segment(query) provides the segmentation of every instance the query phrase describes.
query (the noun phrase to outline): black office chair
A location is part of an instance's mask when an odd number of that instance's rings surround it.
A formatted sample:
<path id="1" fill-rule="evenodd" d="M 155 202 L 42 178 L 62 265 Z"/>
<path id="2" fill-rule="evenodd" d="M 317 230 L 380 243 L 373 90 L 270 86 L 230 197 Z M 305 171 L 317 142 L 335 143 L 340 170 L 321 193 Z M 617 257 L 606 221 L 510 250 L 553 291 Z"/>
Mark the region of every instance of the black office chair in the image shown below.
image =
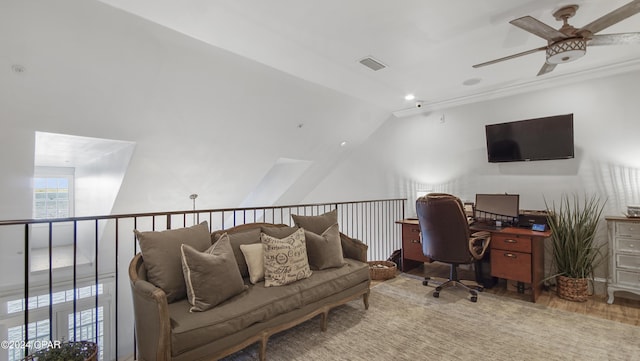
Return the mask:
<path id="1" fill-rule="evenodd" d="M 450 264 L 450 275 L 449 280 L 438 285 L 433 293 L 433 297 L 438 297 L 441 290 L 446 287 L 460 286 L 468 290 L 471 295 L 471 302 L 477 302 L 477 292 L 483 290 L 483 286 L 470 286 L 460 282 L 457 272 L 458 264 L 470 264 L 482 259 L 490 243 L 490 232 L 478 232 L 470 234 L 469 227 L 463 204 L 458 198 L 450 194 L 432 193 L 418 199 L 415 204 L 421 232 L 421 239 L 424 255 L 433 260 Z M 431 278 L 426 276 L 423 285 L 428 285 Z"/>

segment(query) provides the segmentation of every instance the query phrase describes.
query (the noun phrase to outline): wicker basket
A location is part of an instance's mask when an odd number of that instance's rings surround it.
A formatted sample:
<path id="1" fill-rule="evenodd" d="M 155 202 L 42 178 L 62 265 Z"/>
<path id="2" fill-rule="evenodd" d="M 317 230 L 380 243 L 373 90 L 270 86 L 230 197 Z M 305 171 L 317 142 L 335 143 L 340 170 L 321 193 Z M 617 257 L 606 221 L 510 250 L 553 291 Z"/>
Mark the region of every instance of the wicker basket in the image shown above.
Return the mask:
<path id="1" fill-rule="evenodd" d="M 572 301 L 582 302 L 586 301 L 589 295 L 588 290 L 588 278 L 571 278 L 563 276 L 556 276 L 557 290 L 557 295 L 561 298 L 566 299 Z"/>
<path id="2" fill-rule="evenodd" d="M 370 276 L 372 280 L 385 280 L 390 279 L 395 277 L 397 269 L 396 263 L 389 261 L 369 261 L 368 264 L 369 264 Z"/>

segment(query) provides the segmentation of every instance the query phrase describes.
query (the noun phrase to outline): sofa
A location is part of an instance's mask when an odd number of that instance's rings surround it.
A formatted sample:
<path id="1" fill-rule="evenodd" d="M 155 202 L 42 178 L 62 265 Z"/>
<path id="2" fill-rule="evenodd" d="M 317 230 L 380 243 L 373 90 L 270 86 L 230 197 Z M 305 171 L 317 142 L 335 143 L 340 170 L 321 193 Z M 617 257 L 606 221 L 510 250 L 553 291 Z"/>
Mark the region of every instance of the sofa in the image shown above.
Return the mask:
<path id="1" fill-rule="evenodd" d="M 370 282 L 366 244 L 338 232 L 337 214 L 333 211 L 319 216 L 294 216 L 295 227 L 265 223 L 252 223 L 210 233 L 206 222 L 187 228 L 157 232 L 143 232 L 135 230 L 141 251 L 130 261 L 129 274 L 133 300 L 138 360 L 216 360 L 232 354 L 254 343 L 259 343 L 259 359 L 265 361 L 268 338 L 272 335 L 295 326 L 319 315 L 322 331 L 326 331 L 328 313 L 333 308 L 361 297 L 367 310 Z M 283 267 L 283 263 L 295 258 L 301 263 Z"/>

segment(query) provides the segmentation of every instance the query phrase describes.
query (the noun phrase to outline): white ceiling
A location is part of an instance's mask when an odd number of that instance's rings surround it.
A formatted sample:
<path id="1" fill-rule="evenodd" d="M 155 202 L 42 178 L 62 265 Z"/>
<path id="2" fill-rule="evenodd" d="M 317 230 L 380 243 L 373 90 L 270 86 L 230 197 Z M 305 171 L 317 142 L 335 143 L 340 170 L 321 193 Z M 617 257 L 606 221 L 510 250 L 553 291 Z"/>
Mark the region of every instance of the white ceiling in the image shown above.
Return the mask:
<path id="1" fill-rule="evenodd" d="M 551 73 L 539 77 L 535 76 L 545 60 L 545 53 L 541 52 L 475 70 L 471 65 L 547 45 L 545 40 L 507 23 L 515 18 L 530 15 L 555 28 L 562 26 L 551 14 L 562 5 L 579 4 L 578 13 L 568 22 L 578 28 L 629 2 L 629 0 L 468 0 L 456 1 L 434 0 L 200 0 L 100 0 L 106 3 L 213 45 L 254 60 L 301 78 L 365 100 L 394 113 L 414 106 L 403 99 L 406 94 L 414 93 L 419 100 L 425 101 L 425 109 L 474 99 L 506 89 L 511 92 L 531 86 L 540 87 L 585 76 L 632 70 L 640 67 L 640 45 L 601 46 L 588 48 L 586 56 L 573 63 L 560 65 Z M 640 13 L 598 33 L 640 32 Z M 357 61 L 370 55 L 389 67 L 376 72 L 363 66 Z M 463 82 L 478 79 L 479 84 L 468 86 Z"/>

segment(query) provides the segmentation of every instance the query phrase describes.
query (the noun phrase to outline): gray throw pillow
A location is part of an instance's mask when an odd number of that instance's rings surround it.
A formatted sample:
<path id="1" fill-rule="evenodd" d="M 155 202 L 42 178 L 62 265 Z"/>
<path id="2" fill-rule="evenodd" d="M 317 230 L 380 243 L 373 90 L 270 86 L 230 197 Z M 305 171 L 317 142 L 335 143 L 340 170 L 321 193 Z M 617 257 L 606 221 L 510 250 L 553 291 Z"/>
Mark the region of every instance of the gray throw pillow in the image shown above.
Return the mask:
<path id="1" fill-rule="evenodd" d="M 245 258 L 240 248 L 240 245 L 245 244 L 249 244 L 260 243 L 260 235 L 261 231 L 260 228 L 252 228 L 252 229 L 231 233 L 228 234 L 232 249 L 242 277 L 245 278 L 250 276 Z M 218 241 L 224 233 L 217 232 L 213 238 L 214 243 Z"/>
<path id="2" fill-rule="evenodd" d="M 180 249 L 182 244 L 186 244 L 199 251 L 203 251 L 211 246 L 211 242 L 208 225 L 206 221 L 191 227 L 171 230 L 146 232 L 134 231 L 139 243 L 147 274 L 148 280 L 157 287 L 161 288 L 165 293 L 169 303 L 182 299 L 186 297 L 186 289 L 181 264 Z"/>
<path id="3" fill-rule="evenodd" d="M 205 311 L 244 291 L 247 287 L 244 283 L 239 271 L 228 236 L 224 234 L 218 241 L 204 252 L 200 252 L 185 244 L 181 245 L 181 256 L 183 273 L 189 302 L 192 306 L 189 312 Z"/>
<path id="4" fill-rule="evenodd" d="M 278 239 L 262 233 L 261 238 L 264 254 L 265 287 L 280 286 L 288 284 L 311 276 L 312 272 L 309 267 L 306 249 L 304 229 L 298 229 L 296 232 L 282 239 Z"/>
<path id="5" fill-rule="evenodd" d="M 299 227 L 286 227 L 280 226 L 282 227 L 274 226 L 262 226 L 261 228 L 261 232 L 270 236 L 273 237 L 281 239 L 291 235 L 292 234 L 299 229 L 297 228 Z"/>
<path id="6" fill-rule="evenodd" d="M 344 260 L 340 234 L 338 228 L 338 224 L 337 223 L 327 229 L 321 235 L 308 231 L 305 232 L 305 238 L 308 255 L 309 263 L 312 269 L 316 269 L 320 270 L 328 268 L 341 267 L 345 264 Z"/>
<path id="7" fill-rule="evenodd" d="M 317 216 L 310 216 L 292 215 L 292 218 L 296 226 L 312 232 L 318 234 L 322 234 L 326 230 L 333 225 L 338 223 L 337 218 L 337 208 L 331 211 Z"/>

